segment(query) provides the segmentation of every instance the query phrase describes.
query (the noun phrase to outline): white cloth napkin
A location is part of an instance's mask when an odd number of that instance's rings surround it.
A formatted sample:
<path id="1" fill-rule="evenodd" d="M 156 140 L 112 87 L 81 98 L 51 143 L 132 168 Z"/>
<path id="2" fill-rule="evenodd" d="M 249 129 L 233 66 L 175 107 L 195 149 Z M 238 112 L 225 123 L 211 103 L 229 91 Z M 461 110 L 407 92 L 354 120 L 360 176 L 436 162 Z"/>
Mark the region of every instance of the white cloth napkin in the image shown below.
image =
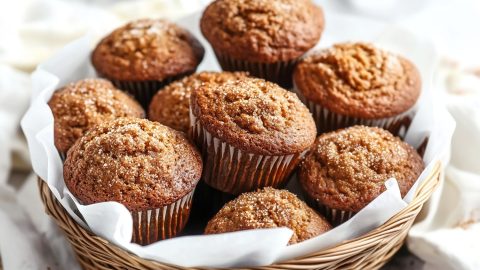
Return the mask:
<path id="1" fill-rule="evenodd" d="M 420 222 L 413 226 L 409 234 L 408 245 L 409 249 L 426 262 L 424 269 L 480 269 L 480 117 L 480 77 L 459 69 L 450 67 L 439 79 L 448 82 L 446 86 L 448 91 L 447 96 L 449 111 L 456 120 L 457 126 L 452 142 L 451 160 L 445 171 L 445 183 L 436 193 L 430 201 Z"/>
<path id="2" fill-rule="evenodd" d="M 92 1 L 87 0 L 79 1 L 55 0 L 19 0 L 17 1 L 0 1 L 0 35 L 2 42 L 0 42 L 0 62 L 22 70 L 31 71 L 40 63 L 47 59 L 66 44 L 88 33 L 97 40 L 115 27 L 133 19 L 144 17 L 176 19 L 200 9 L 211 0 L 139 0 L 119 1 L 114 0 Z"/>
<path id="3" fill-rule="evenodd" d="M 70 253 L 70 247 L 66 245 L 65 240 L 51 220 L 44 213 L 43 207 L 38 194 L 35 177 L 31 177 L 20 190 L 14 190 L 7 182 L 11 165 L 11 160 L 10 156 L 16 145 L 20 119 L 28 105 L 30 93 L 30 82 L 29 75 L 4 65 L 0 65 L 0 131 L 0 178 L 0 252 L 4 269 L 46 269 L 50 267 L 54 269 L 74 269 L 76 263 Z"/>
<path id="4" fill-rule="evenodd" d="M 14 141 L 19 130 L 19 122 L 22 115 L 23 115 L 27 108 L 29 98 L 30 86 L 29 76 L 5 65 L 0 65 L 0 147 L 0 185 L 6 183 L 7 178 L 11 164 L 11 160 L 10 156 L 15 145 Z"/>

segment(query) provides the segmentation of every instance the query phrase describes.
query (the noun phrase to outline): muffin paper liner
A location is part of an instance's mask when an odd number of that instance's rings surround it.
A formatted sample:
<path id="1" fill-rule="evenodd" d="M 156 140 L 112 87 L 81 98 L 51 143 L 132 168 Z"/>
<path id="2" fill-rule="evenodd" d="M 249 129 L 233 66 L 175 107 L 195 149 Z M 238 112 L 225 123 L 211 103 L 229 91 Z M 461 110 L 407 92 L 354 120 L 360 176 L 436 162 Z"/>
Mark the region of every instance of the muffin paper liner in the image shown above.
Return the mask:
<path id="1" fill-rule="evenodd" d="M 192 200 L 195 189 L 184 197 L 169 205 L 160 208 L 135 212 L 131 211 L 133 222 L 133 227 L 132 242 L 142 245 L 147 245 L 162 240 L 174 237 L 183 230 L 188 220 L 190 213 L 192 202 Z"/>
<path id="2" fill-rule="evenodd" d="M 156 93 L 164 87 L 174 81 L 194 73 L 194 71 L 167 78 L 161 81 L 156 80 L 136 81 L 131 81 L 119 80 L 111 79 L 97 72 L 97 76 L 110 80 L 114 86 L 130 94 L 141 104 L 143 108 L 147 111 L 150 103 Z"/>
<path id="3" fill-rule="evenodd" d="M 355 212 L 350 211 L 346 211 L 335 209 L 330 208 L 325 206 L 323 206 L 321 212 L 330 222 L 333 226 L 335 226 L 339 225 L 348 220 L 355 215 Z"/>
<path id="4" fill-rule="evenodd" d="M 191 132 L 191 136 L 201 150 L 204 162 L 204 169 L 202 177 L 205 183 L 218 190 L 231 194 L 238 194 L 269 186 L 274 187 L 283 187 L 288 181 L 291 174 L 296 166 L 307 152 L 287 155 L 273 156 L 247 153 L 215 137 L 205 129 L 190 110 Z"/>
<path id="5" fill-rule="evenodd" d="M 340 210 L 331 208 L 326 206 L 315 199 L 308 196 L 308 195 L 304 190 L 303 193 L 305 196 L 307 202 L 311 207 L 315 209 L 327 219 L 333 226 L 337 226 L 345 222 L 351 218 L 356 214 L 356 213 L 357 212 Z"/>
<path id="6" fill-rule="evenodd" d="M 253 62 L 245 61 L 234 59 L 228 56 L 229 55 L 222 54 L 215 50 L 215 54 L 218 61 L 223 70 L 228 71 L 248 71 L 250 75 L 274 82 L 287 89 L 290 89 L 292 86 L 292 76 L 293 70 L 298 60 L 299 59 L 295 59 L 290 61 L 283 61 L 271 63 Z"/>
<path id="7" fill-rule="evenodd" d="M 396 136 L 404 137 L 408 129 L 417 110 L 415 106 L 411 109 L 405 112 L 395 116 L 385 118 L 369 119 L 338 114 L 331 111 L 324 107 L 305 98 L 296 87 L 294 90 L 302 101 L 309 109 L 312 114 L 316 124 L 318 133 L 320 134 L 356 125 L 373 126 L 382 128 L 389 131 Z"/>

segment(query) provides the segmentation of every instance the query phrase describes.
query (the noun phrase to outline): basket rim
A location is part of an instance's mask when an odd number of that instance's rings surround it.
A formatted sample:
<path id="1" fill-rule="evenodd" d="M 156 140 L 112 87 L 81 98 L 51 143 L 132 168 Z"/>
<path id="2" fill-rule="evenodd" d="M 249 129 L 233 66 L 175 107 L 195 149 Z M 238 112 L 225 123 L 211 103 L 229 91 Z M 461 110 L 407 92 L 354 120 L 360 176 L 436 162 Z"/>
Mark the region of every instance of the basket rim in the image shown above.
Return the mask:
<path id="1" fill-rule="evenodd" d="M 392 230 L 401 230 L 398 225 L 409 212 L 419 211 L 422 206 L 430 197 L 439 184 L 442 165 L 440 161 L 437 160 L 431 171 L 415 192 L 414 198 L 406 207 L 379 226 L 357 237 L 339 243 L 335 245 L 310 254 L 279 262 L 269 265 L 268 267 L 295 265 L 318 257 L 327 255 L 331 257 L 336 252 L 350 250 L 354 247 L 364 246 L 369 243 L 375 242 L 378 238 L 382 238 L 381 232 L 388 232 Z M 173 269 L 192 269 L 201 270 L 240 269 L 239 268 L 198 267 L 183 267 L 175 264 L 165 263 L 149 259 L 145 259 L 124 249 L 84 228 L 77 223 L 62 206 L 53 195 L 49 188 L 47 183 L 38 176 L 38 184 L 42 201 L 44 204 L 46 213 L 54 218 L 58 223 L 58 218 L 47 211 L 46 201 L 48 196 L 52 199 L 55 206 L 63 212 L 70 222 L 76 225 L 82 234 L 101 242 L 118 253 L 124 253 L 139 262 L 143 261 L 156 266 L 161 267 L 169 266 Z M 264 269 L 268 266 L 259 266 L 257 267 L 242 268 L 241 269 Z"/>

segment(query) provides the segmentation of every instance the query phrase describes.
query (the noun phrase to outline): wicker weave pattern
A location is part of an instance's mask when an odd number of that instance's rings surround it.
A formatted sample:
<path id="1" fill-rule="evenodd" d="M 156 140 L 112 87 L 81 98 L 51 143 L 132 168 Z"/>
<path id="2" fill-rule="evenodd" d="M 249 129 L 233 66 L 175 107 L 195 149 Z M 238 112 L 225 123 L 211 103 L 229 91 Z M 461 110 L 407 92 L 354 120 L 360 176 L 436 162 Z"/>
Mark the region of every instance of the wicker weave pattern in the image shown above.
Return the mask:
<path id="1" fill-rule="evenodd" d="M 277 270 L 336 269 L 377 269 L 384 265 L 401 246 L 413 222 L 424 204 L 434 191 L 439 181 L 441 164 L 437 163 L 431 173 L 419 188 L 413 201 L 404 209 L 378 228 L 358 238 L 344 242 L 334 247 L 299 258 L 269 266 L 250 268 L 235 268 L 239 270 Z M 99 269 L 103 270 L 112 269 L 160 270 L 169 269 L 183 270 L 187 269 L 198 270 L 211 270 L 215 268 L 186 268 L 165 264 L 143 259 L 130 253 L 83 229 L 74 221 L 56 200 L 44 182 L 39 179 L 39 185 L 41 196 L 46 208 L 46 212 L 54 218 L 71 243 L 78 259 L 84 269 Z"/>

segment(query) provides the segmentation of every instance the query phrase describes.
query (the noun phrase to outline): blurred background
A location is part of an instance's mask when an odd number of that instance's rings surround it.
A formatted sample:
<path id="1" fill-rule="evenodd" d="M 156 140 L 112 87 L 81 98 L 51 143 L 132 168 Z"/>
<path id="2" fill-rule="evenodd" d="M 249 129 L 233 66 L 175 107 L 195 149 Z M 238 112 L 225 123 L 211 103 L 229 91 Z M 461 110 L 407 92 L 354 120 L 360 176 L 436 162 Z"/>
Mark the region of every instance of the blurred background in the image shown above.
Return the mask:
<path id="1" fill-rule="evenodd" d="M 192 13 L 201 11 L 211 0 L 126 0 L 122 1 L 102 0 L 1 0 L 0 5 L 0 256 L 6 261 L 7 256 L 21 265 L 22 269 L 45 269 L 45 264 L 60 269 L 75 267 L 61 237 L 56 236 L 50 222 L 44 219 L 41 204 L 37 208 L 22 203 L 27 198 L 36 196 L 36 182 L 31 172 L 27 148 L 19 127 L 19 122 L 29 103 L 30 91 L 30 74 L 36 67 L 69 42 L 88 33 L 98 39 L 116 27 L 130 20 L 142 17 L 161 17 L 175 20 Z M 480 0 L 316 0 L 327 12 L 327 28 L 330 14 L 346 14 L 400 26 L 433 42 L 440 56 L 434 79 L 437 87 L 447 93 L 445 103 L 457 121 L 458 128 L 452 148 L 452 166 L 466 171 L 480 182 L 480 97 Z M 479 259 L 472 256 L 465 259 L 461 255 L 442 251 L 444 245 L 448 245 L 452 239 L 478 239 L 467 248 L 480 254 L 479 215 L 472 218 L 474 227 L 468 227 L 472 232 L 466 235 L 449 234 L 447 238 L 434 238 L 427 241 L 438 244 L 436 253 L 430 254 L 417 253 L 423 260 L 417 259 L 407 253 L 397 256 L 408 260 L 396 260 L 395 269 L 411 268 L 450 269 L 480 269 Z M 6 234 L 18 234 L 18 243 L 1 241 Z M 480 210 L 480 201 L 473 201 L 468 208 Z M 476 154 L 479 158 L 464 159 L 465 153 Z M 442 258 L 453 263 L 445 264 L 434 258 Z M 16 248 L 23 249 L 29 254 L 15 252 Z"/>

